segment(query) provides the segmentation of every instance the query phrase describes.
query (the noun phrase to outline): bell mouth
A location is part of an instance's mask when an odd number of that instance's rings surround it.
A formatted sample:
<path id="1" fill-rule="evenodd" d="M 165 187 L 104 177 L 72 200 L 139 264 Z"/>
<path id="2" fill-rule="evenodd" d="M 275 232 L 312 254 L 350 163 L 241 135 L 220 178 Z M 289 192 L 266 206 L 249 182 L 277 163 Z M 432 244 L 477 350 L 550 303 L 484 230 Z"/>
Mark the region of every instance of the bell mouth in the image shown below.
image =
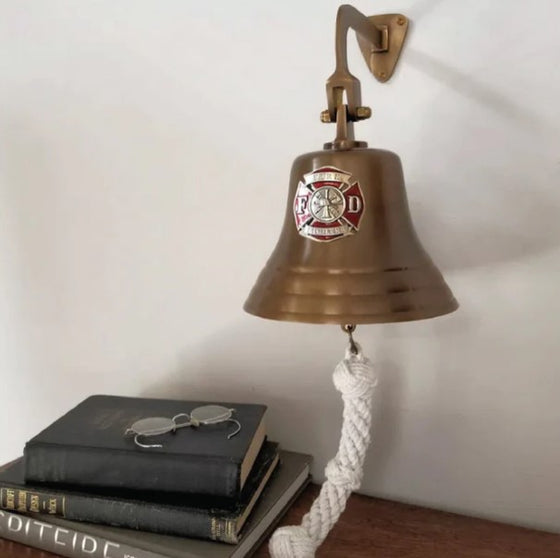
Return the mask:
<path id="1" fill-rule="evenodd" d="M 267 319 L 321 324 L 367 324 L 412 321 L 438 317 L 455 311 L 459 305 L 437 269 L 430 263 L 420 268 L 408 268 L 376 271 L 366 269 L 361 273 L 333 273 L 326 270 L 312 272 L 304 269 L 285 269 L 265 267 L 243 307 L 246 312 Z"/>

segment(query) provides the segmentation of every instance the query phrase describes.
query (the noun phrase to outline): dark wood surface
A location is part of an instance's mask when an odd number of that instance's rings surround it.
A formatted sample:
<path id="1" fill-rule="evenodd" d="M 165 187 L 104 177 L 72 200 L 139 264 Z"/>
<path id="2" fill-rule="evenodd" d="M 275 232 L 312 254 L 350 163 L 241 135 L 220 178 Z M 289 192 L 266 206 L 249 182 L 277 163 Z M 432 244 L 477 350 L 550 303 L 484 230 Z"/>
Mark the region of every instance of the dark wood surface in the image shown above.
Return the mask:
<path id="1" fill-rule="evenodd" d="M 357 495 L 352 495 L 345 511 L 317 553 L 317 558 L 554 558 L 560 558 L 560 535 L 527 529 L 389 501 Z M 299 499 L 280 524 L 298 524 L 318 492 L 318 487 L 312 485 Z M 268 558 L 269 555 L 264 544 L 254 558 Z"/>
<path id="2" fill-rule="evenodd" d="M 335 527 L 317 553 L 317 558 L 560 558 L 560 535 L 537 531 L 389 501 L 357 495 L 352 495 L 346 510 Z M 53 558 L 55 555 L 5 540 L 0 539 L 0 558 Z M 299 523 L 303 514 L 307 511 L 319 488 L 311 485 L 303 494 L 282 521 L 282 525 Z M 267 548 L 264 544 L 256 554 L 254 558 L 269 558 Z"/>

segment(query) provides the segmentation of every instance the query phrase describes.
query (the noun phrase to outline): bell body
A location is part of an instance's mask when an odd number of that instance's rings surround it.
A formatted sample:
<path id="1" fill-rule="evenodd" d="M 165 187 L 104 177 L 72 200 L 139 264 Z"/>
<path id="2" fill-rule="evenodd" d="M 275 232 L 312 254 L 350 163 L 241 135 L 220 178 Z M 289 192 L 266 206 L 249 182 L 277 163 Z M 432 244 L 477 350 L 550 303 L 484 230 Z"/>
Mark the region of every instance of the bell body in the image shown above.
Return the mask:
<path id="1" fill-rule="evenodd" d="M 458 305 L 442 276 L 423 248 L 414 230 L 409 211 L 400 160 L 396 154 L 380 149 L 355 148 L 347 150 L 328 149 L 301 155 L 293 163 L 284 225 L 275 249 L 261 273 L 244 306 L 247 312 L 265 318 L 313 323 L 354 324 L 396 322 L 429 318 L 452 312 Z"/>

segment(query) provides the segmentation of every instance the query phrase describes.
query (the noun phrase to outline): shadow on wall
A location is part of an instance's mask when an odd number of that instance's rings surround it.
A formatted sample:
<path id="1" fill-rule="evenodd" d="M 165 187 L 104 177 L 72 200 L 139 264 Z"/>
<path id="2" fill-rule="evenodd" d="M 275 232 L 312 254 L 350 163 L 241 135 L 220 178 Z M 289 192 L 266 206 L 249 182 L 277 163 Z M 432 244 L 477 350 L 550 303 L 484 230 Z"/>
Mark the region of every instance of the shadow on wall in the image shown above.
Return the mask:
<path id="1" fill-rule="evenodd" d="M 471 269 L 488 265 L 518 261 L 556 249 L 560 244 L 560 223 L 557 196 L 546 196 L 543 192 L 533 191 L 530 196 L 518 196 L 515 192 L 501 193 L 500 200 L 487 205 L 483 208 L 473 206 L 471 214 L 467 217 L 452 216 L 447 213 L 449 205 L 433 199 L 429 203 L 411 203 L 411 211 L 415 228 L 425 248 L 443 272 L 452 270 Z M 426 190 L 424 186 L 418 185 L 418 189 Z"/>
<path id="2" fill-rule="evenodd" d="M 345 342 L 344 338 L 340 337 L 340 347 L 329 345 L 326 338 L 332 335 L 332 329 L 312 326 L 314 334 L 312 341 L 302 340 L 301 329 L 307 327 L 289 324 L 278 338 L 278 343 L 270 343 L 270 335 L 259 320 L 254 325 L 233 323 L 221 329 L 185 357 L 176 370 L 143 390 L 139 396 L 229 402 L 258 402 L 267 405 L 267 430 L 271 438 L 287 449 L 311 453 L 314 458 L 313 474 L 316 481 L 324 480 L 324 466 L 337 452 L 342 422 L 343 404 L 340 395 L 333 386 L 331 376 Z M 375 395 L 372 438 L 374 443 L 368 452 L 364 472 L 370 492 L 372 484 L 381 482 L 400 437 L 399 417 L 401 413 L 403 380 L 401 370 L 382 354 L 375 361 L 379 382 Z M 370 343 L 363 330 L 363 342 Z M 302 349 L 302 345 L 311 345 L 308 351 Z M 255 347 L 262 347 L 262 351 L 255 352 Z M 371 349 L 364 347 L 365 352 L 369 354 Z M 329 348 L 321 351 L 320 346 Z"/>
<path id="3" fill-rule="evenodd" d="M 297 329 L 285 328 L 278 343 L 270 343 L 270 337 L 260 323 L 249 324 L 229 323 L 184 356 L 175 371 L 163 377 L 156 383 L 146 387 L 139 396 L 149 397 L 167 397 L 177 399 L 230 402 L 257 402 L 267 405 L 267 431 L 270 437 L 287 449 L 312 453 L 315 460 L 314 476 L 322 476 L 322 468 L 326 462 L 336 452 L 342 409 L 342 403 L 330 380 L 329 357 L 309 359 L 311 353 L 291 355 L 287 347 L 300 351 L 302 341 Z"/>
<path id="4" fill-rule="evenodd" d="M 390 463 L 394 448 L 398 446 L 401 436 L 402 405 L 403 389 L 403 372 L 395 363 L 387 360 L 376 361 L 376 370 L 380 381 L 376 389 L 372 420 L 372 443 L 366 455 L 366 460 L 364 464 L 364 479 L 369 479 L 369 484 L 382 485 L 384 476 Z"/>
<path id="5" fill-rule="evenodd" d="M 474 103 L 473 111 L 460 115 L 456 132 L 442 148 L 446 160 L 439 173 L 408 184 L 408 191 L 429 191 L 428 181 L 438 184 L 438 198 L 411 204 L 411 209 L 420 238 L 425 241 L 427 249 L 445 269 L 462 269 L 521 259 L 556 248 L 560 243 L 560 228 L 558 196 L 551 186 L 559 182 L 560 169 L 556 147 L 560 141 L 560 131 L 531 109 L 508 98 L 485 84 L 426 54 L 409 50 L 406 59 L 407 63 Z M 426 107 L 429 112 L 438 108 Z"/>
<path id="6" fill-rule="evenodd" d="M 475 79 L 469 74 L 463 73 L 430 55 L 413 50 L 407 52 L 406 62 L 443 85 L 489 109 L 498 115 L 514 122 L 524 131 L 547 136 L 558 135 L 559 131 L 550 125 L 550 122 L 544 119 L 537 113 L 529 109 L 526 104 L 520 104 L 508 98 L 504 95 L 494 90 L 489 86 Z"/>

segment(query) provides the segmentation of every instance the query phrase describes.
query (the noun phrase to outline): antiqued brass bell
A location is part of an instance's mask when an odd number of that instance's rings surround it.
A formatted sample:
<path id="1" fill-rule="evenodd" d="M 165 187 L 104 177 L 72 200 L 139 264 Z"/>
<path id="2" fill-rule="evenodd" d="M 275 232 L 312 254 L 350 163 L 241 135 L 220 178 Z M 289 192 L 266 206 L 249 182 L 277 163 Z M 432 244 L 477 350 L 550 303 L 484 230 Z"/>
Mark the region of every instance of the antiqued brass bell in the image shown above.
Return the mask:
<path id="1" fill-rule="evenodd" d="M 287 209 L 283 228 L 277 245 L 244 305 L 247 312 L 266 318 L 316 323 L 354 324 L 405 321 L 434 317 L 454 311 L 458 305 L 440 273 L 420 243 L 412 223 L 407 202 L 400 160 L 396 154 L 378 149 L 356 148 L 347 150 L 325 150 L 298 156 L 292 167 Z M 339 206 L 316 203 L 307 214 L 312 220 L 306 231 L 318 238 L 304 236 L 296 224 L 297 213 L 305 203 L 306 198 L 298 197 L 298 186 L 305 176 L 320 168 L 337 170 L 321 171 L 325 184 L 314 190 L 319 193 L 331 185 L 333 194 L 337 188 L 333 175 L 344 173 L 359 184 L 363 198 L 342 197 Z M 362 202 L 363 213 L 356 230 L 345 236 L 338 236 L 344 228 L 353 229 L 345 220 L 353 218 Z M 332 220 L 336 227 L 326 227 L 324 221 Z"/>
<path id="2" fill-rule="evenodd" d="M 293 162 L 284 225 L 276 247 L 247 299 L 244 308 L 247 312 L 265 318 L 313 323 L 354 324 L 397 322 L 435 317 L 454 311 L 458 305 L 441 274 L 421 245 L 413 226 L 408 206 L 400 158 L 395 153 L 379 149 L 368 149 L 366 143 L 353 140 L 353 122 L 367 118 L 371 112 L 361 107 L 359 81 L 349 73 L 346 62 L 346 32 L 349 26 L 359 31 L 362 48 L 369 42 L 375 54 L 385 47 L 389 56 L 391 46 L 398 40 L 399 53 L 404 39 L 406 17 L 397 14 L 367 18 L 350 6 L 342 6 L 337 17 L 337 68 L 327 83 L 328 110 L 322 113 L 322 121 L 336 121 L 337 132 L 335 140 L 325 145 L 323 150 L 301 155 Z M 376 18 L 382 18 L 383 25 L 375 25 Z"/>

